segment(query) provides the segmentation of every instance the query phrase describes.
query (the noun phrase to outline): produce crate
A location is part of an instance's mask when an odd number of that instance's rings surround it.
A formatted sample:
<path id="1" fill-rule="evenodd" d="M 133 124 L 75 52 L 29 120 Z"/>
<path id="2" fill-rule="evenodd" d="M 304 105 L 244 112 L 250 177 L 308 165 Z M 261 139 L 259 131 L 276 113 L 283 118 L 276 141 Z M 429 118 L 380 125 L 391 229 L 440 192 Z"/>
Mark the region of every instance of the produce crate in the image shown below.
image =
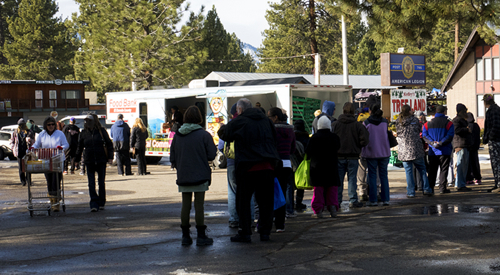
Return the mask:
<path id="1" fill-rule="evenodd" d="M 398 155 L 397 151 L 391 151 L 391 154 L 389 163 L 393 165 L 393 166 L 398 165 L 402 165 L 402 162 L 398 159 Z"/>

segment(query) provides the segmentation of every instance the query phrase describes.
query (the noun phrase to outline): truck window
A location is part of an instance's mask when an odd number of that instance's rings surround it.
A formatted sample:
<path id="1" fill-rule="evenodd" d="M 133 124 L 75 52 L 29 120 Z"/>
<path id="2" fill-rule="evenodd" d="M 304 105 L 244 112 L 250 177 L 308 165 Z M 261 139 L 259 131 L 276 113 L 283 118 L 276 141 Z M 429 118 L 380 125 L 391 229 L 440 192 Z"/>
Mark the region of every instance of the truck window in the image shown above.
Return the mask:
<path id="1" fill-rule="evenodd" d="M 139 109 L 140 113 L 139 116 L 142 120 L 145 126 L 148 127 L 147 104 L 148 103 L 142 102 L 144 103 L 139 103 Z"/>

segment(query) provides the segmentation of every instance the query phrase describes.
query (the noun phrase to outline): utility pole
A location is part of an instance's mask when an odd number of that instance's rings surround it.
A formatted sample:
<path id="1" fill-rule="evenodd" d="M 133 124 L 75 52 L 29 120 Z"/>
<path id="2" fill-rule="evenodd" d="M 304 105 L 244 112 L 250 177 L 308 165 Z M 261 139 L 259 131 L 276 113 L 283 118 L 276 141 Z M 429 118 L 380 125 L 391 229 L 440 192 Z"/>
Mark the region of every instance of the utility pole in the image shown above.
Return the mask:
<path id="1" fill-rule="evenodd" d="M 314 55 L 315 63 L 314 76 L 315 80 L 315 84 L 318 85 L 320 84 L 320 74 L 321 74 L 320 70 L 321 58 L 319 53 L 317 53 Z"/>

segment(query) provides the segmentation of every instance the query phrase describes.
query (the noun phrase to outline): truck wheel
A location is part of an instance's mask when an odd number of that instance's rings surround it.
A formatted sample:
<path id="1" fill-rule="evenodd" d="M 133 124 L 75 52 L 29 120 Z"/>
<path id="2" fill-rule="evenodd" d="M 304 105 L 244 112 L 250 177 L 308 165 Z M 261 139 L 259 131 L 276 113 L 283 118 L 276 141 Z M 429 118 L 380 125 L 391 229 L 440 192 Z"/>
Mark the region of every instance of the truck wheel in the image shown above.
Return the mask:
<path id="1" fill-rule="evenodd" d="M 146 158 L 146 162 L 147 164 L 151 164 L 155 165 L 159 163 L 162 158 L 162 157 L 147 156 Z"/>

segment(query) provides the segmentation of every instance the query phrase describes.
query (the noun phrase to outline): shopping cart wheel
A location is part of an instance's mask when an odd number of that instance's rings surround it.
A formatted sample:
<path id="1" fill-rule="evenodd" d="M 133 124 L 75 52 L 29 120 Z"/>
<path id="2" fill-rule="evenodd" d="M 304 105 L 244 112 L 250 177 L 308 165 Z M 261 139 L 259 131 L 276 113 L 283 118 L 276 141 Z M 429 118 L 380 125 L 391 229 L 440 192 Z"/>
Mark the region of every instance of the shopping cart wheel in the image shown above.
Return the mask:
<path id="1" fill-rule="evenodd" d="M 31 217 L 33 217 L 33 211 L 31 209 L 29 212 Z"/>
<path id="2" fill-rule="evenodd" d="M 62 207 L 63 211 L 64 213 L 66 209 L 65 205 L 64 204 Z"/>

